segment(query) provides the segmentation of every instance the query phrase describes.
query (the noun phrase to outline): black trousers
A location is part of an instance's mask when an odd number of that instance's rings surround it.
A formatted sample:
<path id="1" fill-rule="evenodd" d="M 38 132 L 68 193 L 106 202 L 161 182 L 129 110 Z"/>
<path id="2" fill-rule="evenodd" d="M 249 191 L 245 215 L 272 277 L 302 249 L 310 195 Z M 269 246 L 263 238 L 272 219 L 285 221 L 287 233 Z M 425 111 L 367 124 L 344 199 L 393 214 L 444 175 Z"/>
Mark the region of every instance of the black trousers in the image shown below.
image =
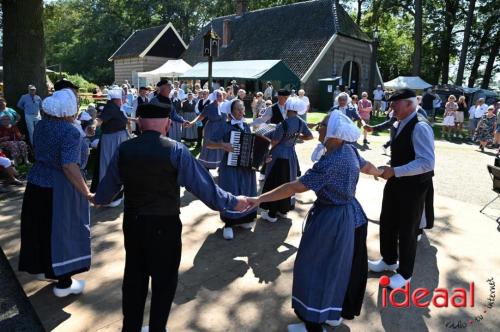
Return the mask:
<path id="1" fill-rule="evenodd" d="M 398 247 L 399 249 L 399 267 L 397 271 L 406 279 L 412 277 L 416 252 L 417 240 L 417 235 L 427 193 L 432 183 L 431 179 L 422 182 L 413 177 L 403 178 L 393 178 L 388 180 L 384 189 L 382 208 L 380 219 L 380 251 L 384 261 L 388 264 L 393 264 L 397 262 L 398 258 Z"/>
<path id="2" fill-rule="evenodd" d="M 142 326 L 145 302 L 148 293 L 149 279 L 151 278 L 152 291 L 149 324 L 149 332 L 164 332 L 175 293 L 178 279 L 178 271 L 181 255 L 181 236 L 182 226 L 178 216 L 132 216 L 125 214 L 123 229 L 124 234 L 126 255 L 125 269 L 122 290 L 123 294 L 122 305 L 124 318 L 122 332 L 139 332 Z"/>

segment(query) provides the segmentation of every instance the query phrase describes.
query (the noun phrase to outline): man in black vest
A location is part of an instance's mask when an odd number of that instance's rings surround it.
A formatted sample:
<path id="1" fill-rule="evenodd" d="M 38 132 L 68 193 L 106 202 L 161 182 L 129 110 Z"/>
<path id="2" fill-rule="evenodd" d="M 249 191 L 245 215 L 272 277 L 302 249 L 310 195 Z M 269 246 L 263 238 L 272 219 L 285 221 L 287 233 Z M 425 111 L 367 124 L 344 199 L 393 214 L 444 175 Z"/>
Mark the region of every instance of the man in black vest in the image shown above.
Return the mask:
<path id="1" fill-rule="evenodd" d="M 245 209 L 247 205 L 246 199 L 234 196 L 218 187 L 207 170 L 195 159 L 184 145 L 165 137 L 170 123 L 170 108 L 151 104 L 142 104 L 137 111 L 138 122 L 143 134 L 120 145 L 111 162 L 94 198 L 94 204 L 107 204 L 123 185 L 125 194 L 123 229 L 126 254 L 125 269 L 122 289 L 123 331 L 141 331 L 144 307 L 148 291 L 149 277 L 152 281 L 152 294 L 149 325 L 149 332 L 164 332 L 177 285 L 178 271 L 181 255 L 181 234 L 182 226 L 179 218 L 180 210 L 180 186 L 184 186 L 212 209 L 240 211 Z"/>
<path id="2" fill-rule="evenodd" d="M 262 116 L 258 118 L 253 121 L 252 125 L 255 126 L 265 123 L 279 124 L 286 119 L 286 115 L 285 104 L 287 100 L 290 95 L 290 91 L 281 88 L 278 92 L 278 102 L 274 104 L 270 107 L 266 109 Z"/>
<path id="3" fill-rule="evenodd" d="M 413 271 L 417 244 L 417 236 L 427 194 L 431 188 L 435 162 L 434 149 L 434 138 L 433 131 L 428 121 L 416 111 L 417 105 L 415 93 L 407 88 L 396 92 L 388 99 L 399 123 L 394 137 L 391 141 L 391 158 L 390 167 L 384 167 L 383 178 L 387 180 L 384 190 L 380 223 L 380 251 L 383 258 L 377 261 L 369 261 L 369 270 L 376 272 L 381 272 L 385 270 L 397 270 L 397 274 L 391 277 L 389 286 L 393 289 L 404 287 L 411 279 Z M 399 265 L 398 262 L 398 248 L 399 250 Z"/>

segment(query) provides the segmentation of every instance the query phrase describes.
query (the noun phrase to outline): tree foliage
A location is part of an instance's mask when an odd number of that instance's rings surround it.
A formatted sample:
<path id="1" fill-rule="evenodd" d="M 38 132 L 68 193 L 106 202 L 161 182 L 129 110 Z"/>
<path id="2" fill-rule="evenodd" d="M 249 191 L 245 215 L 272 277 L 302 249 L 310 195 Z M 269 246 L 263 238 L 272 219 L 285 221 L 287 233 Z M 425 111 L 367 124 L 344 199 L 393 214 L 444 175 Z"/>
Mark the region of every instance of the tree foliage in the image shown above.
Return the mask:
<path id="1" fill-rule="evenodd" d="M 135 30 L 172 22 L 184 40 L 188 43 L 201 27 L 215 17 L 234 14 L 236 2 L 227 0 L 183 0 L 175 1 L 153 0 L 57 0 L 47 4 L 44 13 L 48 65 L 62 64 L 64 71 L 81 74 L 90 81 L 101 83 L 109 83 L 113 81 L 112 66 L 107 60 L 128 36 Z M 375 28 L 379 30 L 380 41 L 378 62 L 384 81 L 399 75 L 409 75 L 416 71 L 427 81 L 433 83 L 452 83 L 457 71 L 467 17 L 471 0 L 421 0 L 422 8 L 422 41 L 415 40 L 415 0 L 340 0 L 355 20 L 359 20 L 361 28 L 371 36 Z M 498 55 L 492 53 L 500 23 L 500 7 L 497 0 L 476 0 L 474 18 L 470 28 L 470 40 L 464 47 L 466 54 L 464 65 L 465 80 L 479 86 L 484 78 L 490 80 L 499 69 Z M 300 2 L 296 0 L 247 0 L 249 10 Z M 487 63 L 492 63 L 490 75 L 485 75 L 484 70 Z M 420 55 L 420 68 L 414 65 L 414 57 Z M 296 24 L 291 21 L 283 24 Z"/>

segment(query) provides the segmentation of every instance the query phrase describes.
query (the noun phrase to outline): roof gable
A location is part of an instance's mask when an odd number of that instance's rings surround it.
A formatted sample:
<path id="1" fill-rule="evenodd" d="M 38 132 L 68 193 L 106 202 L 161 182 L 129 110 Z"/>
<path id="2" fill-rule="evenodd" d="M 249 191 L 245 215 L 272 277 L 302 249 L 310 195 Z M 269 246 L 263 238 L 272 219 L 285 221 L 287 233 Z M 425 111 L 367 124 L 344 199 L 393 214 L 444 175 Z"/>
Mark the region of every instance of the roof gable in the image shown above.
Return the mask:
<path id="1" fill-rule="evenodd" d="M 337 4 L 335 0 L 314 0 L 248 12 L 241 16 L 231 15 L 214 19 L 200 31 L 192 41 L 182 58 L 192 65 L 207 60 L 202 55 L 202 37 L 211 27 L 222 37 L 223 20 L 230 20 L 231 42 L 227 47 L 220 47 L 218 61 L 281 59 L 298 77 L 303 77 L 318 56 L 331 39 L 333 35 L 338 34 L 368 42 L 370 38 L 360 30 L 341 6 Z"/>
<path id="2" fill-rule="evenodd" d="M 134 31 L 127 39 L 108 60 L 111 61 L 115 58 L 130 57 L 143 57 L 147 55 L 171 58 L 178 58 L 187 47 L 172 24 L 168 23 L 169 24 Z"/>

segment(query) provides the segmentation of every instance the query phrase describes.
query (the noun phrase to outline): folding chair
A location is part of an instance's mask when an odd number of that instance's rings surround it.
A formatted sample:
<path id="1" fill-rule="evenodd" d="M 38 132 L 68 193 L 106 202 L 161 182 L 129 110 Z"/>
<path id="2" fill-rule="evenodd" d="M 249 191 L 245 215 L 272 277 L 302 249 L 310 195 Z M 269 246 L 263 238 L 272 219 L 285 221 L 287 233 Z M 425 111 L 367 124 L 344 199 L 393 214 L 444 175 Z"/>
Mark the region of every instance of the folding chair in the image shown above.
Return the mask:
<path id="1" fill-rule="evenodd" d="M 492 189 L 497 195 L 494 199 L 487 203 L 480 211 L 482 213 L 484 209 L 500 197 L 500 167 L 489 165 L 487 165 L 487 168 L 493 183 L 493 187 Z"/>

